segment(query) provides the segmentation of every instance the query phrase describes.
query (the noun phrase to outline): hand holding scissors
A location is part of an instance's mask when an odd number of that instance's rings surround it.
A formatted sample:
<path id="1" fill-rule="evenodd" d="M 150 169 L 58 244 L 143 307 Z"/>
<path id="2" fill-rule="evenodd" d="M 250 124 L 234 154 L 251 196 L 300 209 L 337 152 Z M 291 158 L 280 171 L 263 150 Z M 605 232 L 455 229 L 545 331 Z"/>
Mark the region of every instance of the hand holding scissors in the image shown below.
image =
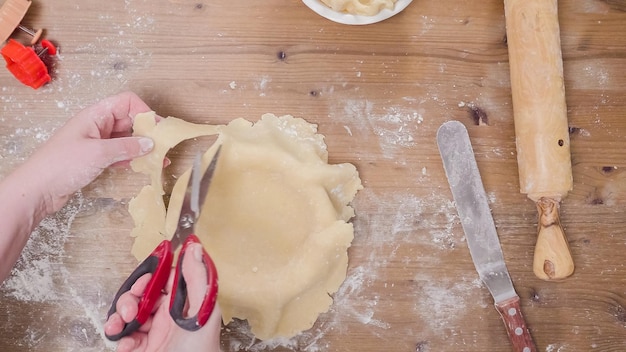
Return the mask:
<path id="1" fill-rule="evenodd" d="M 182 263 L 188 247 L 194 243 L 200 243 L 194 232 L 194 226 L 197 220 L 214 173 L 220 152 L 219 147 L 210 164 L 204 174 L 200 174 L 200 164 L 198 158 L 194 164 L 185 194 L 176 231 L 172 239 L 161 242 L 149 256 L 134 270 L 116 294 L 106 319 L 116 312 L 117 302 L 122 294 L 130 290 L 137 280 L 145 274 L 153 273 L 139 302 L 138 313 L 134 320 L 124 326 L 123 330 L 118 334 L 105 336 L 112 341 L 116 341 L 136 331 L 148 320 L 168 281 L 172 265 L 175 250 L 182 244 L 182 248 L 176 265 L 169 310 L 172 318 L 178 326 L 189 331 L 194 331 L 205 325 L 215 306 L 218 288 L 217 271 L 213 262 L 204 249 L 202 253 L 202 260 L 206 270 L 207 278 L 207 289 L 198 313 L 193 317 L 187 318 L 183 315 L 187 298 L 187 285 L 182 273 Z"/>

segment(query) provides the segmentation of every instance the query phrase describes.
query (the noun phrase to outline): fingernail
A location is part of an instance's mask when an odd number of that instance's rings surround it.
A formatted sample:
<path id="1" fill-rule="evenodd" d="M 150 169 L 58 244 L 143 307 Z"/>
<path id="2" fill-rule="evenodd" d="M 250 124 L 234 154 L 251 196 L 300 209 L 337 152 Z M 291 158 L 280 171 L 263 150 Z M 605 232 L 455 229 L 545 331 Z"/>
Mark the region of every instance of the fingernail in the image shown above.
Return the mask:
<path id="1" fill-rule="evenodd" d="M 141 152 L 145 153 L 149 152 L 153 149 L 154 145 L 153 139 L 145 137 L 144 138 L 140 138 L 139 141 Z"/>
<path id="2" fill-rule="evenodd" d="M 203 250 L 202 245 L 198 244 L 194 246 L 194 257 L 198 262 L 202 262 L 203 258 Z"/>
<path id="3" fill-rule="evenodd" d="M 123 306 L 121 308 L 120 306 L 119 312 L 120 316 L 126 321 L 128 317 L 127 318 L 128 312 L 128 311 L 127 307 Z"/>

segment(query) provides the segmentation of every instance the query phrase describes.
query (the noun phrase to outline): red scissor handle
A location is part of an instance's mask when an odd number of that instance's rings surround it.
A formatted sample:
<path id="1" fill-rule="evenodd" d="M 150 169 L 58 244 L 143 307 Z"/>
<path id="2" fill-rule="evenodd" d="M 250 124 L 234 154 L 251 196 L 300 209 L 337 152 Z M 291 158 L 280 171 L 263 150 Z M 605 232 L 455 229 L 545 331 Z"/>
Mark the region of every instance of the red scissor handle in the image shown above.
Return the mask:
<path id="1" fill-rule="evenodd" d="M 194 316 L 186 319 L 184 315 L 184 310 L 188 295 L 187 289 L 187 285 L 182 273 L 183 259 L 190 244 L 200 242 L 196 236 L 191 233 L 184 243 L 179 256 L 174 279 L 170 304 L 170 314 L 177 325 L 186 330 L 190 331 L 194 331 L 199 329 L 206 324 L 216 304 L 218 288 L 218 277 L 217 270 L 211 258 L 203 248 L 202 258 L 207 274 L 207 288 L 199 312 Z"/>
<path id="2" fill-rule="evenodd" d="M 132 273 L 120 288 L 115 297 L 107 316 L 107 320 L 116 310 L 116 305 L 121 295 L 130 290 L 137 280 L 144 275 L 149 273 L 153 274 L 139 302 L 138 313 L 134 320 L 126 324 L 123 330 L 118 334 L 110 336 L 105 334 L 108 339 L 112 341 L 117 341 L 123 337 L 128 335 L 135 331 L 146 322 L 152 312 L 155 305 L 162 294 L 163 289 L 167 283 L 170 273 L 173 260 L 173 254 L 170 240 L 164 240 L 155 249 Z"/>

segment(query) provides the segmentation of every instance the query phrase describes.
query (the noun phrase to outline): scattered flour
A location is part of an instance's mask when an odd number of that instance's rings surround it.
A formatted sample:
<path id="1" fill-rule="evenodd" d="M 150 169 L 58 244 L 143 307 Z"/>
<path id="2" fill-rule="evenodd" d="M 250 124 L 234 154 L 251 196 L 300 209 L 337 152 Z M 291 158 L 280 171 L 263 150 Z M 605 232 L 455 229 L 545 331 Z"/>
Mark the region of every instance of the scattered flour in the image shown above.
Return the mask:
<path id="1" fill-rule="evenodd" d="M 420 283 L 420 299 L 416 301 L 414 314 L 422 319 L 420 320 L 425 322 L 430 332 L 442 336 L 446 336 L 449 332 L 450 327 L 456 326 L 456 321 L 464 318 L 464 307 L 468 304 L 476 304 L 476 300 L 475 295 L 468 294 L 468 292 L 479 289 L 483 286 L 477 274 L 473 280 L 464 279 L 453 281 L 436 280 L 417 274 L 416 281 Z M 477 302 L 482 308 L 487 308 L 490 303 L 483 301 Z"/>
<path id="2" fill-rule="evenodd" d="M 36 302 L 53 301 L 59 299 L 59 288 L 65 280 L 64 273 L 61 269 L 65 242 L 67 241 L 72 223 L 82 206 L 84 199 L 79 192 L 63 209 L 53 216 L 45 218 L 33 232 L 12 272 L 10 277 L 0 287 L 0 293 L 24 302 Z"/>
<path id="3" fill-rule="evenodd" d="M 342 110 L 337 110 L 337 115 L 342 116 L 348 120 L 359 124 L 359 129 L 368 128 L 378 138 L 384 157 L 391 159 L 395 156 L 398 149 L 414 147 L 416 144 L 416 131 L 419 126 L 424 120 L 421 111 L 400 106 L 392 106 L 384 107 L 382 113 L 377 113 L 372 102 L 366 99 L 359 99 L 355 100 L 346 100 Z"/>
<path id="4" fill-rule="evenodd" d="M 584 67 L 585 76 L 591 80 L 595 80 L 595 81 L 599 87 L 603 87 L 607 86 L 610 82 L 611 75 L 606 68 L 601 66 L 597 62 L 596 64 Z"/>
<path id="5" fill-rule="evenodd" d="M 362 190 L 357 198 L 369 204 L 376 204 L 377 208 L 373 209 L 369 214 L 360 213 L 355 221 L 357 235 L 362 236 L 371 248 L 383 248 L 390 245 L 396 249 L 405 244 L 416 244 L 429 245 L 441 250 L 451 250 L 456 248 L 458 244 L 465 241 L 464 236 L 452 232 L 453 227 L 459 223 L 454 203 L 443 195 L 433 192 L 428 197 L 422 198 L 406 193 L 394 193 L 376 194 L 367 188 Z M 436 224 L 445 224 L 439 229 Z M 361 226 L 367 226 L 364 230 Z"/>
<path id="6" fill-rule="evenodd" d="M 265 91 L 267 90 L 268 86 L 271 82 L 272 81 L 271 77 L 267 76 L 268 75 L 264 75 L 260 77 L 259 82 L 254 84 L 255 89 L 260 90 L 259 96 L 263 97 L 264 96 L 266 95 Z"/>
<path id="7" fill-rule="evenodd" d="M 46 141 L 52 133 L 50 128 L 38 125 L 28 128 L 17 128 L 12 132 L 5 135 L 0 135 L 0 158 L 3 162 L 0 168 L 0 176 L 5 175 L 17 165 L 27 159 L 37 146 Z"/>
<path id="8" fill-rule="evenodd" d="M 420 34 L 423 35 L 427 33 L 435 27 L 436 21 L 431 17 L 425 15 L 421 15 L 420 17 L 421 21 L 422 29 Z"/>
<path id="9" fill-rule="evenodd" d="M 100 297 L 100 288 L 96 282 L 93 289 L 99 293 L 95 300 L 87 296 L 89 292 L 78 292 L 76 288 L 79 284 L 63 262 L 67 255 L 64 248 L 70 237 L 73 222 L 87 203 L 80 191 L 69 201 L 67 205 L 53 216 L 45 218 L 33 232 L 10 276 L 0 287 L 0 295 L 4 297 L 22 302 L 37 302 L 51 304 L 58 307 L 61 312 L 69 311 L 70 305 L 75 309 L 84 311 L 84 316 L 63 316 L 63 312 L 58 319 L 72 319 L 74 330 L 65 332 L 71 336 L 57 336 L 58 332 L 54 328 L 39 324 L 40 319 L 36 319 L 37 324 L 32 324 L 24 334 L 22 345 L 34 347 L 43 341 L 50 341 L 56 338 L 71 339 L 77 342 L 76 350 L 86 351 L 85 346 L 101 349 L 103 344 L 108 350 L 114 350 L 116 344 L 109 341 L 104 337 L 102 310 L 108 307 L 110 297 Z M 82 348 L 81 343 L 85 344 Z"/>
<path id="10" fill-rule="evenodd" d="M 566 352 L 568 349 L 567 345 L 566 345 L 551 344 L 546 346 L 546 352 Z"/>

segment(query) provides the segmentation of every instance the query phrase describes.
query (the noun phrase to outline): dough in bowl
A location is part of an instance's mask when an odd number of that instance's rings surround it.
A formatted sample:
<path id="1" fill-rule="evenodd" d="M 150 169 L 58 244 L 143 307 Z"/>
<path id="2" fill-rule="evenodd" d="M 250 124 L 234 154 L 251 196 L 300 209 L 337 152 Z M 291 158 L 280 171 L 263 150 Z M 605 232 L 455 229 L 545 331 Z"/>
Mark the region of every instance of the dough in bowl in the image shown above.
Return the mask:
<path id="1" fill-rule="evenodd" d="M 225 324 L 235 318 L 247 320 L 256 338 L 290 337 L 312 327 L 320 313 L 326 312 L 332 303 L 331 296 L 345 279 L 348 261 L 347 251 L 354 236 L 352 224 L 348 222 L 354 215 L 354 209 L 349 205 L 362 185 L 356 169 L 351 163 L 328 165 L 326 146 L 315 125 L 294 117 L 265 114 L 256 124 L 239 118 L 226 125 L 198 125 L 171 117 L 155 124 L 154 113 L 139 114 L 135 119 L 135 135 L 151 136 L 155 142 L 155 150 L 150 154 L 132 162 L 133 169 L 151 175 L 151 182 L 131 202 L 129 208 L 135 224 L 132 235 L 136 237 L 132 252 L 141 261 L 163 240 L 173 235 L 190 169 L 181 175 L 172 191 L 167 215 L 162 201 L 161 166 L 167 151 L 183 140 L 217 133 L 217 141 L 203 154 L 203 168 L 207 167 L 218 146 L 222 146 L 220 158 L 195 231 L 217 266 L 219 277 L 219 300 Z"/>
<path id="2" fill-rule="evenodd" d="M 320 0 L 325 4 L 335 11 L 348 13 L 355 15 L 361 15 L 372 16 L 377 14 L 384 9 L 393 10 L 396 0 Z"/>

